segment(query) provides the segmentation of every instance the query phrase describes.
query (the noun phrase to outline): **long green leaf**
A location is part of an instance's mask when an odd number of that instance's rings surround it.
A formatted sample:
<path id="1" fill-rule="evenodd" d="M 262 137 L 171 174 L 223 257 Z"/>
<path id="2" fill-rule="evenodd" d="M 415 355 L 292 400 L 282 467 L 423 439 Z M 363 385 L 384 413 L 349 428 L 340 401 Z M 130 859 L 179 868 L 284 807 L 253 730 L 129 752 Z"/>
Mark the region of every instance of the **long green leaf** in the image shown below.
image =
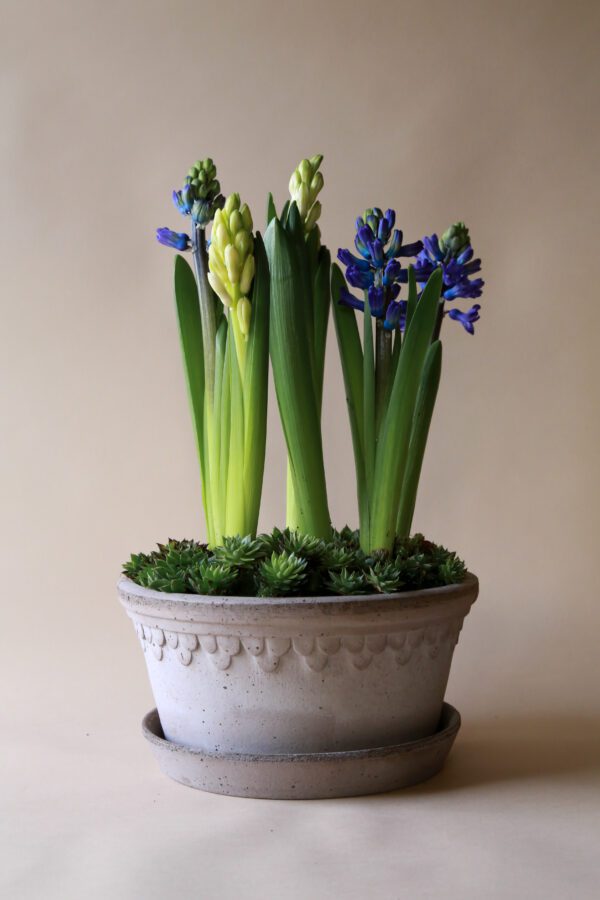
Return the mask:
<path id="1" fill-rule="evenodd" d="M 289 199 L 285 201 L 281 214 L 280 219 L 281 224 L 285 227 L 287 220 L 289 210 L 291 204 Z M 265 235 L 266 238 L 266 232 Z"/>
<path id="2" fill-rule="evenodd" d="M 255 534 L 257 530 L 264 470 L 266 438 L 268 390 L 269 330 L 269 294 L 270 288 L 268 263 L 261 235 L 257 233 L 254 246 L 256 269 L 252 292 L 252 311 L 244 377 L 244 400 L 245 422 L 244 449 L 244 487 L 246 494 L 247 533 Z"/>
<path id="3" fill-rule="evenodd" d="M 208 457 L 210 461 L 211 481 L 210 487 L 213 506 L 213 517 L 216 540 L 220 541 L 224 535 L 226 503 L 226 495 L 228 446 L 223 450 L 222 441 L 229 438 L 224 433 L 224 425 L 228 430 L 230 413 L 229 398 L 229 363 L 226 357 L 227 350 L 228 320 L 224 315 L 220 319 L 216 336 L 214 412 L 210 429 L 212 438 L 208 444 Z"/>
<path id="4" fill-rule="evenodd" d="M 206 475 L 206 463 L 204 449 L 204 390 L 205 384 L 202 330 L 197 286 L 193 271 L 187 262 L 180 254 L 175 257 L 174 274 L 174 287 L 176 308 L 183 359 L 190 406 L 194 428 L 202 480 L 202 497 L 209 537 L 212 527 L 210 503 L 208 499 L 208 487 Z"/>
<path id="5" fill-rule="evenodd" d="M 381 549 L 391 550 L 394 541 L 400 494 L 406 468 L 415 404 L 424 361 L 431 341 L 442 284 L 442 274 L 440 269 L 436 269 L 430 278 L 418 303 L 405 337 L 377 449 L 374 485 L 370 506 L 372 512 L 369 544 L 369 550 Z"/>
<path id="6" fill-rule="evenodd" d="M 315 392 L 318 408 L 320 413 L 322 402 L 325 359 L 331 292 L 331 258 L 327 247 L 322 247 L 319 253 L 318 262 L 314 278 L 313 297 L 313 307 L 314 325 L 313 329 L 314 339 Z"/>
<path id="7" fill-rule="evenodd" d="M 323 392 L 325 357 L 329 313 L 331 265 L 329 252 L 326 247 L 319 248 L 319 239 L 318 230 L 314 227 L 306 241 L 306 247 L 300 249 L 301 257 L 306 255 L 307 259 L 300 264 L 308 267 L 313 285 L 312 296 L 313 321 L 312 334 L 313 357 L 312 364 L 316 403 L 319 416 L 321 415 Z M 291 466 L 288 461 L 286 484 L 286 525 L 294 531 L 299 527 L 298 512 L 295 496 Z"/>
<path id="8" fill-rule="evenodd" d="M 220 447 L 218 485 L 219 499 L 219 512 L 221 516 L 220 541 L 226 533 L 225 522 L 227 507 L 228 483 L 230 451 L 231 417 L 231 370 L 230 355 L 235 352 L 233 346 L 234 340 L 230 332 L 231 330 L 228 323 L 224 352 L 221 397 L 219 416 L 214 425 L 220 429 Z"/>
<path id="9" fill-rule="evenodd" d="M 406 315 L 405 332 L 407 332 L 417 306 L 418 298 L 418 290 L 415 275 L 414 268 L 411 264 L 408 268 L 408 295 Z"/>
<path id="10" fill-rule="evenodd" d="M 235 348 L 231 345 L 229 355 L 230 383 L 230 401 L 231 405 L 227 484 L 226 536 L 236 535 L 245 536 L 246 532 L 244 479 L 244 438 L 245 424 L 242 380 Z M 230 342 L 234 341 L 233 327 L 229 327 L 228 338 Z"/>
<path id="11" fill-rule="evenodd" d="M 415 507 L 419 481 L 431 422 L 440 380 L 442 361 L 442 343 L 438 340 L 431 344 L 426 355 L 417 397 L 409 447 L 408 459 L 402 487 L 396 533 L 402 537 L 409 536 Z"/>
<path id="12" fill-rule="evenodd" d="M 368 509 L 365 479 L 363 426 L 364 420 L 363 375 L 363 354 L 356 317 L 353 310 L 340 304 L 339 300 L 342 288 L 347 285 L 338 264 L 334 264 L 332 268 L 331 287 L 333 316 L 341 362 L 354 454 L 360 522 L 368 520 Z"/>
<path id="13" fill-rule="evenodd" d="M 327 501 L 320 423 L 316 402 L 305 307 L 303 307 L 304 295 L 293 241 L 276 218 L 270 224 L 265 235 L 265 244 L 269 261 L 271 282 L 270 323 L 270 350 L 276 394 L 291 467 L 296 502 L 302 529 L 316 537 L 328 538 L 332 532 Z"/>
<path id="14" fill-rule="evenodd" d="M 268 195 L 267 208 L 267 215 L 266 217 L 267 227 L 272 219 L 276 217 L 276 210 L 274 201 L 273 196 L 270 191 Z"/>

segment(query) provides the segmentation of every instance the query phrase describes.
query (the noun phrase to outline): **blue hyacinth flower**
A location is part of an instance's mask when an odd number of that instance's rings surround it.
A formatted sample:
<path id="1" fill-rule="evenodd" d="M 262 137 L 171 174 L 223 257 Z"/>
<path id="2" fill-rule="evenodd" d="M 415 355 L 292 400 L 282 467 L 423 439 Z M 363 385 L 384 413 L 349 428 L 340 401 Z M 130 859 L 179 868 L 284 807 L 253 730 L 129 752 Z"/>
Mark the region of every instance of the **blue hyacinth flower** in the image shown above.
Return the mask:
<path id="1" fill-rule="evenodd" d="M 177 233 L 168 228 L 157 228 L 156 235 L 158 242 L 166 246 L 180 251 L 184 251 L 190 249 L 190 239 L 188 235 L 184 233 Z"/>
<path id="2" fill-rule="evenodd" d="M 480 317 L 479 312 L 480 308 L 480 304 L 475 304 L 467 312 L 463 312 L 456 308 L 449 309 L 446 314 L 452 319 L 461 323 L 465 330 L 472 335 L 474 334 L 474 323 L 478 321 Z"/>
<path id="3" fill-rule="evenodd" d="M 389 209 L 384 213 L 379 207 L 366 210 L 365 215 L 356 219 L 355 247 L 357 255 L 346 249 L 338 249 L 338 259 L 346 268 L 346 279 L 351 286 L 368 292 L 370 312 L 374 317 L 386 321 L 386 314 L 390 304 L 394 302 L 400 293 L 400 285 L 408 282 L 408 270 L 402 267 L 399 258 L 415 257 L 423 248 L 422 242 L 418 241 L 410 244 L 403 244 L 403 232 L 394 228 L 396 217 L 395 210 Z M 354 309 L 364 310 L 364 301 L 358 299 L 344 288 L 339 302 Z M 392 330 L 391 322 L 397 318 L 397 326 L 401 322 L 392 309 L 392 317 L 387 319 L 387 329 Z"/>
<path id="4" fill-rule="evenodd" d="M 365 306 L 364 301 L 354 296 L 347 288 L 343 287 L 340 292 L 339 303 L 344 306 L 364 312 Z"/>
<path id="5" fill-rule="evenodd" d="M 443 234 L 441 238 L 434 234 L 423 238 L 423 248 L 417 257 L 415 271 L 419 283 L 424 284 L 436 267 L 441 267 L 443 272 L 443 280 L 442 297 L 446 300 L 452 301 L 460 298 L 473 299 L 481 297 L 484 281 L 479 278 L 472 280 L 472 276 L 481 270 L 481 259 L 473 259 L 473 250 L 470 242 L 469 233 L 464 223 L 456 223 Z"/>
<path id="6" fill-rule="evenodd" d="M 407 301 L 392 301 L 388 306 L 384 323 L 384 328 L 389 331 L 393 331 L 397 328 L 404 332 L 406 323 Z"/>
<path id="7" fill-rule="evenodd" d="M 188 183 L 179 191 L 174 190 L 172 193 L 172 198 L 177 210 L 184 215 L 191 215 L 193 203 L 194 203 L 195 197 L 194 191 L 192 185 Z"/>

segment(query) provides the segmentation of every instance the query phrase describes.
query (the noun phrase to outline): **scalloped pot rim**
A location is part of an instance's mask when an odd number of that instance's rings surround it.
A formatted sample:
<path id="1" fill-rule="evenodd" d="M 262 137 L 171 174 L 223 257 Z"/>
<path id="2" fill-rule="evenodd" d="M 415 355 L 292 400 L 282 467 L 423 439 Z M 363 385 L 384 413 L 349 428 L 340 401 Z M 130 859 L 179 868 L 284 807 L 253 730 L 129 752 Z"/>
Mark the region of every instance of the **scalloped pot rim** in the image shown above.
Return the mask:
<path id="1" fill-rule="evenodd" d="M 475 594 L 471 602 L 475 602 L 479 588 L 478 577 L 469 572 L 461 583 L 410 591 L 388 594 L 313 596 L 280 597 L 270 598 L 239 596 L 219 596 L 162 592 L 141 586 L 126 577 L 121 577 L 117 585 L 119 594 L 145 602 L 169 602 L 186 607 L 198 606 L 221 607 L 262 607 L 266 608 L 283 607 L 307 607 L 314 606 L 335 608 L 340 607 L 359 607 L 372 608 L 378 605 L 412 608 L 428 605 L 432 602 L 446 598 L 455 598 L 461 595 Z"/>

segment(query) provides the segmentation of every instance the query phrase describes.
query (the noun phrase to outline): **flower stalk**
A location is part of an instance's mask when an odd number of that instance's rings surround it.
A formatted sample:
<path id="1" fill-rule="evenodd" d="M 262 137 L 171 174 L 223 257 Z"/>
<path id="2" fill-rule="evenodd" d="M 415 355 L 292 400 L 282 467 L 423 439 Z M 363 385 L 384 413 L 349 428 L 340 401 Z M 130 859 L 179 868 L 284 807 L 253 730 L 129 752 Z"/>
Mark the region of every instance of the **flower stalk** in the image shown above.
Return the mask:
<path id="1" fill-rule="evenodd" d="M 226 200 L 221 194 L 212 159 L 197 163 L 189 172 L 183 189 L 173 194 L 175 205 L 181 213 L 191 217 L 191 238 L 162 228 L 157 235 L 160 242 L 172 247 L 192 250 L 193 272 L 181 255 L 176 258 L 175 294 L 184 361 L 201 470 L 203 500 L 209 545 L 217 546 L 229 535 L 255 535 L 257 530 L 265 458 L 268 360 L 269 282 L 268 265 L 260 236 L 252 233 L 252 218 L 246 205 L 241 206 L 239 195 L 233 194 Z M 212 222 L 210 247 L 207 251 L 206 227 Z"/>
<path id="2" fill-rule="evenodd" d="M 321 237 L 317 222 L 321 213 L 321 203 L 317 198 L 324 185 L 323 175 L 319 170 L 323 158 L 321 154 L 307 159 L 303 159 L 293 172 L 289 182 L 290 200 L 285 206 L 280 220 L 295 236 L 295 248 L 299 265 L 298 272 L 303 288 L 304 327 L 308 337 L 308 349 L 318 421 L 320 430 L 326 344 L 330 299 L 331 264 L 329 250 L 321 245 Z M 288 457 L 286 492 L 286 524 L 290 529 L 304 531 L 306 524 L 297 501 L 291 460 Z M 274 205 L 269 214 L 271 219 L 277 216 Z M 321 499 L 326 508 L 328 501 Z"/>
<path id="3" fill-rule="evenodd" d="M 333 311 L 347 395 L 356 471 L 361 546 L 365 552 L 390 551 L 396 539 L 409 536 L 425 450 L 440 379 L 442 352 L 439 337 L 444 317 L 460 322 L 471 335 L 480 312 L 478 303 L 466 312 L 444 308 L 449 301 L 480 296 L 484 282 L 471 277 L 480 270 L 480 260 L 474 260 L 468 231 L 463 222 L 450 227 L 439 240 L 435 235 L 404 245 L 402 231 L 394 230 L 395 212 L 373 208 L 357 219 L 355 245 L 359 255 L 340 249 L 337 257 L 346 267 L 346 279 L 336 266 L 332 278 Z M 355 318 L 355 309 L 364 313 L 362 355 Z M 363 288 L 364 300 L 359 300 L 347 287 Z M 405 270 L 399 261 L 404 257 L 417 257 Z M 408 285 L 408 299 L 398 299 L 404 284 Z"/>
<path id="4" fill-rule="evenodd" d="M 301 532 L 326 539 L 331 535 L 331 524 L 327 499 L 320 420 L 326 317 L 329 305 L 329 258 L 324 248 L 318 248 L 314 239 L 305 240 L 305 225 L 294 200 L 279 218 L 272 217 L 265 236 L 271 278 L 270 325 L 270 353 L 276 394 L 288 452 L 291 505 L 288 509 L 288 521 L 293 515 L 295 527 Z M 313 288 L 319 270 L 319 291 L 315 294 Z"/>

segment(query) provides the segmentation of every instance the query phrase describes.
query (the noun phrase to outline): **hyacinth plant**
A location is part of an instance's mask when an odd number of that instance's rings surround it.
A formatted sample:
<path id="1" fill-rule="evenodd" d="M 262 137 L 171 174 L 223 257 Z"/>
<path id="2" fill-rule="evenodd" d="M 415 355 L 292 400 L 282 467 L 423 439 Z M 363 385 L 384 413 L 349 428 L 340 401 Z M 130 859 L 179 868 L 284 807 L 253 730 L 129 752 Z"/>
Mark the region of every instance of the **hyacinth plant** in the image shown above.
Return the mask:
<path id="1" fill-rule="evenodd" d="M 175 207 L 190 220 L 190 234 L 158 228 L 157 240 L 164 245 L 192 253 L 193 270 L 180 254 L 175 259 L 175 297 L 187 382 L 201 470 L 203 502 L 209 543 L 216 546 L 229 534 L 256 534 L 261 496 L 265 454 L 268 364 L 269 270 L 260 234 L 253 235 L 252 215 L 236 192 L 224 199 L 211 158 L 198 161 L 189 171 L 182 190 L 173 192 Z M 206 229 L 212 222 L 211 241 L 207 250 Z"/>
<path id="2" fill-rule="evenodd" d="M 447 309 L 445 304 L 460 298 L 476 298 L 482 294 L 483 280 L 471 277 L 480 270 L 481 260 L 474 260 L 468 231 L 463 222 L 453 225 L 439 238 L 434 234 L 416 242 L 404 243 L 403 232 L 395 228 L 395 210 L 372 208 L 356 220 L 355 254 L 346 249 L 338 250 L 338 258 L 346 269 L 346 278 L 335 265 L 332 278 L 333 310 L 344 376 L 354 450 L 362 548 L 390 550 L 396 538 L 409 536 L 422 464 L 441 373 L 442 349 L 440 333 L 445 315 L 458 322 L 472 335 L 479 316 L 479 303 L 465 313 L 454 307 Z M 355 309 L 363 313 L 363 338 L 361 343 Z M 346 285 L 363 290 L 363 299 L 356 297 Z M 406 299 L 399 298 L 404 284 L 408 287 Z M 413 259 L 413 263 L 403 267 L 401 261 Z"/>
<path id="3" fill-rule="evenodd" d="M 483 285 L 466 226 L 459 222 L 442 234 L 407 243 L 395 225 L 395 211 L 370 208 L 356 221 L 355 252 L 337 251 L 346 275 L 332 262 L 319 230 L 322 155 L 302 160 L 290 177 L 290 196 L 278 216 L 272 194 L 268 197 L 265 237 L 253 232 L 252 215 L 237 193 L 223 197 L 212 159 L 201 160 L 190 169 L 182 190 L 172 193 L 176 208 L 191 224 L 185 233 L 158 228 L 157 240 L 164 245 L 192 255 L 192 268 L 180 254 L 175 259 L 175 295 L 183 355 L 200 463 L 208 545 L 195 560 L 193 580 L 185 584 L 208 593 L 225 590 L 231 567 L 219 549 L 239 540 L 257 590 L 276 589 L 277 578 L 283 594 L 306 588 L 306 538 L 319 542 L 321 561 L 347 559 L 348 545 L 332 527 L 328 506 L 321 425 L 325 354 L 329 310 L 332 306 L 347 398 L 356 470 L 359 522 L 352 566 L 329 566 L 337 575 L 320 589 L 340 593 L 364 592 L 369 586 L 393 583 L 381 573 L 386 565 L 396 566 L 395 585 L 404 584 L 396 569 L 407 569 L 400 547 L 409 539 L 421 469 L 441 372 L 441 327 L 446 317 L 461 324 L 471 335 L 479 318 L 479 303 L 463 312 L 454 301 L 479 299 Z M 264 469 L 269 355 L 288 459 L 286 539 L 266 558 L 267 537 L 256 538 Z M 448 561 L 441 549 L 438 583 L 462 577 L 462 562 Z M 299 540 L 305 556 L 293 550 Z M 180 584 L 181 573 L 170 580 Z"/>
<path id="4" fill-rule="evenodd" d="M 331 537 L 332 530 L 328 506 L 321 429 L 321 414 L 327 329 L 329 315 L 331 266 L 329 250 L 322 246 L 317 222 L 322 207 L 317 197 L 323 186 L 323 177 L 319 169 L 323 157 L 319 155 L 301 162 L 290 178 L 290 200 L 284 205 L 281 215 L 277 216 L 273 199 L 269 197 L 267 217 L 269 222 L 265 237 L 271 280 L 270 346 L 274 383 L 288 452 L 287 527 L 324 539 Z"/>

